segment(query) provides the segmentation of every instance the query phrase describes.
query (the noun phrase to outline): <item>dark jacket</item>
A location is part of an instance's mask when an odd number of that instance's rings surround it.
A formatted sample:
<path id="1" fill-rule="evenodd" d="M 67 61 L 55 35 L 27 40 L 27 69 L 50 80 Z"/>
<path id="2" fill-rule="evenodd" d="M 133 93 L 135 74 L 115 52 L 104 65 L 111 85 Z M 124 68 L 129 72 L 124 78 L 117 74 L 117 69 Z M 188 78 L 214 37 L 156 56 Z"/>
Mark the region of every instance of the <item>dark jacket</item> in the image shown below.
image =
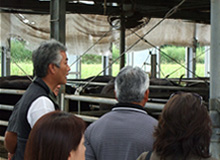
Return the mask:
<path id="1" fill-rule="evenodd" d="M 53 103 L 54 104 L 54 108 L 55 110 L 59 109 L 59 106 L 58 105 L 51 96 L 52 93 L 51 92 L 49 88 L 44 82 L 41 78 L 36 78 L 33 83 L 29 86 L 27 90 L 21 98 L 18 103 L 18 108 L 16 120 L 17 130 L 17 136 L 18 134 L 17 141 L 17 146 L 15 154 L 13 157 L 13 159 L 18 160 L 23 160 L 24 158 L 24 153 L 26 144 L 29 134 L 31 130 L 31 127 L 28 122 L 27 118 L 27 114 L 30 107 L 33 101 L 42 96 L 48 97 Z"/>

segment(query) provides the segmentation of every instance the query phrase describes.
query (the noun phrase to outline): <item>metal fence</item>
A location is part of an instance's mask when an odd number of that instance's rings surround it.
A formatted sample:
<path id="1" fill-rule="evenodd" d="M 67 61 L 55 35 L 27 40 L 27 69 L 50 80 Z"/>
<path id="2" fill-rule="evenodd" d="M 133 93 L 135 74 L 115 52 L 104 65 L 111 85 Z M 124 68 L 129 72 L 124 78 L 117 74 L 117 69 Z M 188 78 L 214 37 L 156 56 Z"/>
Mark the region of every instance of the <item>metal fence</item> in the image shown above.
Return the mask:
<path id="1" fill-rule="evenodd" d="M 88 122 L 93 122 L 100 118 L 99 117 L 83 115 L 81 112 L 81 109 L 80 102 L 87 102 L 96 103 L 109 104 L 113 105 L 117 103 L 117 100 L 112 98 L 108 98 L 89 96 L 77 95 L 67 94 L 63 94 L 62 92 L 61 97 L 61 110 L 66 111 L 70 110 L 68 105 L 65 106 L 65 103 L 68 104 L 68 100 L 78 101 L 78 106 L 76 106 L 78 109 L 78 113 L 76 114 L 75 115 L 81 118 L 85 121 Z M 146 103 L 145 107 L 150 110 L 155 110 L 159 112 L 163 109 L 164 103 L 152 103 L 148 102 L 150 103 Z M 3 89 L 0 89 L 0 94 L 10 94 L 21 95 L 26 91 L 24 90 L 4 89 Z M 0 104 L 0 110 L 4 110 L 11 111 L 13 110 L 14 106 L 10 105 Z M 0 126 L 8 126 L 8 121 L 0 120 Z M 0 136 L 0 140 L 4 140 L 4 137 Z"/>

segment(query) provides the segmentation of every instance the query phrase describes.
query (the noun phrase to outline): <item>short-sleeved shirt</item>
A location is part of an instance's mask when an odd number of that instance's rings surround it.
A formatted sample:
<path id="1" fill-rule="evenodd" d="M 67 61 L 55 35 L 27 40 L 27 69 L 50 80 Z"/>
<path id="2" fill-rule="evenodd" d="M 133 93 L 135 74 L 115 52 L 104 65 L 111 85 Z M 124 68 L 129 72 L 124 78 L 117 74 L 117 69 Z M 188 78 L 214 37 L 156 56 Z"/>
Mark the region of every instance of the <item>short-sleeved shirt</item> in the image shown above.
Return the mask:
<path id="1" fill-rule="evenodd" d="M 33 127 L 33 126 L 39 118 L 43 115 L 52 111 L 54 111 L 54 106 L 50 99 L 44 96 L 42 96 L 33 101 L 33 102 L 28 112 L 27 117 L 28 122 L 30 125 L 32 129 Z M 7 131 L 17 133 L 17 128 L 16 121 L 18 108 L 18 104 L 16 104 L 9 119 L 7 130 Z M 34 107 L 37 105 L 39 107 Z"/>

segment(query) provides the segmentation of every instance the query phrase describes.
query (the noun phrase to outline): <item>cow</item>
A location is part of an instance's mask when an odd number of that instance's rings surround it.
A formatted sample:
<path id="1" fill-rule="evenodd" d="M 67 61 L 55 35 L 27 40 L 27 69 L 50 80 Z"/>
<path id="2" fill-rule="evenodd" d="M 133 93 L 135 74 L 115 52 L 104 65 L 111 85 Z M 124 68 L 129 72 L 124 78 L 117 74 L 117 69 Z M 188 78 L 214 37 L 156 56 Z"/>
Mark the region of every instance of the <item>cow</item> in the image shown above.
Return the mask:
<path id="1" fill-rule="evenodd" d="M 6 77 L 0 77 L 0 88 L 3 89 L 26 90 L 31 83 L 33 78 L 32 76 L 8 76 Z M 89 81 L 96 82 L 101 82 L 106 83 L 112 79 L 114 77 L 110 76 L 98 76 L 94 77 L 90 77 L 85 79 L 76 79 L 68 80 L 70 83 L 65 85 L 65 93 L 70 94 L 75 94 L 77 88 L 72 85 L 71 84 L 70 86 L 71 81 L 78 81 L 91 82 Z M 7 105 L 15 105 L 21 97 L 23 95 L 13 94 L 0 93 L 0 104 Z M 101 86 L 90 84 L 84 86 L 83 90 L 78 93 L 81 95 L 98 96 L 104 86 Z M 98 104 L 99 103 L 80 102 L 81 110 L 84 111 L 88 111 L 93 110 L 95 109 L 91 106 L 97 106 Z M 10 116 L 12 112 L 10 110 L 6 110 L 0 109 L 0 114 L 1 120 L 8 121 Z M 76 101 L 69 100 L 69 109 L 68 107 L 69 112 L 77 112 L 78 110 L 78 102 Z M 0 126 L 0 135 L 2 135 L 3 136 L 6 129 L 6 127 L 4 126 Z M 85 84 L 78 84 L 77 87 L 83 86 Z"/>
<path id="2" fill-rule="evenodd" d="M 209 84 L 206 82 L 208 81 L 200 82 L 196 82 L 197 78 L 196 80 L 195 78 L 195 82 L 186 82 L 185 85 L 181 85 L 180 82 L 178 83 L 174 81 L 171 79 L 163 78 L 165 79 L 154 78 L 150 78 L 150 85 L 149 90 L 150 90 L 148 103 L 149 102 L 160 102 L 164 103 L 169 99 L 170 95 L 174 93 L 179 91 L 192 92 L 196 92 L 202 96 L 204 101 L 207 102 L 209 97 Z M 104 97 L 114 98 L 114 79 L 113 79 L 102 89 L 101 94 Z M 111 110 L 112 106 L 113 105 L 101 104 L 100 105 L 100 109 L 103 110 Z M 193 89 L 191 90 L 190 91 L 190 86 Z"/>
<path id="3" fill-rule="evenodd" d="M 78 91 L 80 95 L 95 96 L 103 97 L 114 98 L 114 81 L 115 77 L 109 76 L 98 76 L 94 77 L 90 77 L 85 79 L 72 79 L 68 80 L 68 84 L 66 84 L 65 88 L 65 93 L 70 94 L 75 94 L 77 89 L 83 86 L 82 90 Z M 169 87 L 178 87 L 184 89 L 186 86 L 187 88 L 192 87 L 192 88 L 199 85 L 206 89 L 206 92 L 197 92 L 203 96 L 205 101 L 208 101 L 209 92 L 208 87 L 209 89 L 209 84 L 199 83 L 201 84 L 195 83 L 187 83 L 183 86 L 175 82 L 170 79 L 166 79 L 150 78 L 150 87 L 149 102 L 157 102 L 162 99 L 164 103 L 168 100 L 170 95 L 177 90 L 169 89 Z M 18 89 L 25 90 L 31 84 L 31 80 L 26 76 L 11 76 L 7 77 L 0 77 L 0 88 L 7 89 Z M 112 105 L 84 102 L 80 102 L 81 111 L 87 111 L 91 114 L 95 114 L 89 111 L 103 111 L 99 116 L 111 110 Z M 18 100 L 20 99 L 21 95 L 8 94 L 4 94 L 0 93 L 0 104 L 15 105 Z M 69 100 L 69 105 L 68 110 L 71 112 L 78 112 L 78 101 Z M 0 110 L 0 114 L 1 120 L 8 120 L 12 111 Z M 107 86 L 101 86 L 89 83 L 91 82 L 98 82 L 107 83 Z M 76 81 L 81 81 L 88 82 L 88 84 L 74 84 L 78 82 Z"/>

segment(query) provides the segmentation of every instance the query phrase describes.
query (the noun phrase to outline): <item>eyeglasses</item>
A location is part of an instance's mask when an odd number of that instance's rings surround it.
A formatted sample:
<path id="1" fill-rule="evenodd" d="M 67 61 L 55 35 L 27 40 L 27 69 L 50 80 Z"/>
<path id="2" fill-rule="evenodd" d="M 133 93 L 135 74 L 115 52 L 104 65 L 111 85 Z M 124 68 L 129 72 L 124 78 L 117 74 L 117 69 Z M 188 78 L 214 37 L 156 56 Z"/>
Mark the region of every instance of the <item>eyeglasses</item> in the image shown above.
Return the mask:
<path id="1" fill-rule="evenodd" d="M 199 99 L 200 101 L 200 105 L 204 104 L 203 103 L 203 97 L 196 93 L 192 93 L 194 92 L 190 93 L 195 97 Z M 172 93 L 169 98 L 170 99 L 175 96 L 175 95 L 185 93 L 183 92 L 175 92 L 177 93 Z"/>

